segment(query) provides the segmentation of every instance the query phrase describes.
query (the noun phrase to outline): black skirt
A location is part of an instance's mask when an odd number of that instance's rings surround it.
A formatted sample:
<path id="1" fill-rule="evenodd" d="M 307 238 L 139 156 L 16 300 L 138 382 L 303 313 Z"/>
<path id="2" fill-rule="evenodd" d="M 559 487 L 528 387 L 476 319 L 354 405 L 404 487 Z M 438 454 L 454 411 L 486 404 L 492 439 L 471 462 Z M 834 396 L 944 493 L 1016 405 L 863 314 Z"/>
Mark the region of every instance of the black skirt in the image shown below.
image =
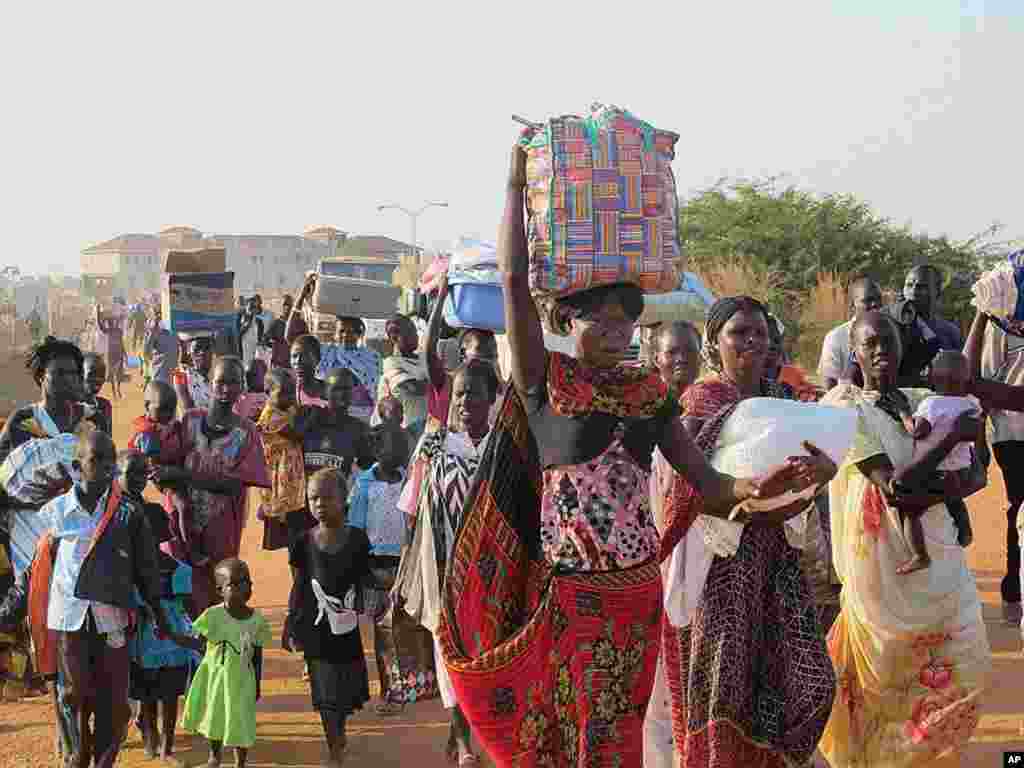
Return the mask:
<path id="1" fill-rule="evenodd" d="M 144 702 L 160 701 L 183 696 L 188 688 L 190 670 L 189 666 L 182 666 L 155 668 L 144 668 L 132 662 L 130 670 L 130 677 L 129 698 Z"/>
<path id="2" fill-rule="evenodd" d="M 361 656 L 357 659 L 349 662 L 333 662 L 318 658 L 307 658 L 312 706 L 314 710 L 334 712 L 346 717 L 361 709 L 365 703 L 370 700 L 368 671 L 365 658 Z"/>

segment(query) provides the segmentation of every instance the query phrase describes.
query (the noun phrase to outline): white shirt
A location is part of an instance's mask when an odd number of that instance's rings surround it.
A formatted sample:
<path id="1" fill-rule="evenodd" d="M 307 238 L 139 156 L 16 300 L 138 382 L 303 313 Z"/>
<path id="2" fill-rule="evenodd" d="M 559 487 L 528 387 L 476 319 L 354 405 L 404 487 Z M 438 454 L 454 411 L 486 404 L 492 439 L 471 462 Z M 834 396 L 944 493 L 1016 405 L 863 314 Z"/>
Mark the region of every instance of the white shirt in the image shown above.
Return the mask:
<path id="1" fill-rule="evenodd" d="M 819 375 L 823 381 L 828 378 L 840 380 L 848 364 L 850 355 L 850 331 L 853 321 L 851 320 L 834 328 L 828 332 L 824 339 L 818 369 Z"/>
<path id="2" fill-rule="evenodd" d="M 961 414 L 967 412 L 980 413 L 980 407 L 976 399 L 968 396 L 953 396 L 933 395 L 922 400 L 913 416 L 926 420 L 932 427 L 930 435 L 915 444 L 915 454 L 925 452 L 939 441 L 946 432 L 938 427 L 947 427 Z M 961 442 L 956 445 L 936 468 L 941 471 L 954 471 L 970 467 L 972 462 L 971 442 Z"/>
<path id="3" fill-rule="evenodd" d="M 81 506 L 75 487 L 47 503 L 39 513 L 47 519 L 52 536 L 60 539 L 55 560 L 49 600 L 47 623 L 49 629 L 66 633 L 81 630 L 90 608 L 99 634 L 115 634 L 123 631 L 128 624 L 127 612 L 116 606 L 77 598 L 74 593 L 79 574 L 108 501 L 109 491 L 102 496 L 91 513 Z"/>

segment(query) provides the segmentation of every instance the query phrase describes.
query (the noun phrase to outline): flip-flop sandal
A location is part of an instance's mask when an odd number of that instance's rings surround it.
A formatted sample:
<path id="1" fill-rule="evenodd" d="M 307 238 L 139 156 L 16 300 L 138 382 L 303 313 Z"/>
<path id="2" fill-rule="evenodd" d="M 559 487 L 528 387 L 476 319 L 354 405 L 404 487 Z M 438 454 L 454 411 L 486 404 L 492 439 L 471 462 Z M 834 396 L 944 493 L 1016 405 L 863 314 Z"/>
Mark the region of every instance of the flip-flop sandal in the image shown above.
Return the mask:
<path id="1" fill-rule="evenodd" d="M 403 713 L 405 705 L 405 703 L 381 701 L 375 707 L 375 713 L 379 716 L 386 717 L 399 715 Z"/>

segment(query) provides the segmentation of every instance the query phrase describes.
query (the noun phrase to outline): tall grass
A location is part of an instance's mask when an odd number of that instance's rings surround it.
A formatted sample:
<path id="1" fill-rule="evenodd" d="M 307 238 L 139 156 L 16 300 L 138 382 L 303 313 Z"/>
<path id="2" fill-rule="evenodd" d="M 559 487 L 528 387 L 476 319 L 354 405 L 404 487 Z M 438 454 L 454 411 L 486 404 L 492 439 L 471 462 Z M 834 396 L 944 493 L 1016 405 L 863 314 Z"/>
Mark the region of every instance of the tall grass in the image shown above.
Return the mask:
<path id="1" fill-rule="evenodd" d="M 770 306 L 777 307 L 784 294 L 782 275 L 777 272 L 756 265 L 749 259 L 737 256 L 724 258 L 713 263 L 700 266 L 694 270 L 697 275 L 709 290 L 717 297 L 748 295 Z"/>
<path id="2" fill-rule="evenodd" d="M 826 272 L 819 275 L 815 284 L 802 302 L 799 318 L 800 333 L 796 346 L 796 358 L 808 371 L 816 371 L 824 338 L 831 329 L 847 321 L 851 313 L 847 288 L 835 273 Z"/>

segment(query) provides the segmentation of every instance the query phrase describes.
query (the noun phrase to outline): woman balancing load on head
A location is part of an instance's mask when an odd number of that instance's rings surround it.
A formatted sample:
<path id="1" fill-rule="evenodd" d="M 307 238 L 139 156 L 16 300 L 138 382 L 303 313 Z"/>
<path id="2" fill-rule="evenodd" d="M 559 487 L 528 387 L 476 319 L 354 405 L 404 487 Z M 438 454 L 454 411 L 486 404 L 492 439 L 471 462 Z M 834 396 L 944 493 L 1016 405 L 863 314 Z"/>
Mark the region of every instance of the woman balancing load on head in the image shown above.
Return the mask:
<path id="1" fill-rule="evenodd" d="M 829 489 L 835 566 L 843 586 L 841 612 L 829 636 L 829 649 L 840 689 L 819 748 L 832 766 L 871 766 L 875 768 L 909 768 L 934 764 L 944 753 L 965 747 L 978 724 L 981 701 L 991 670 L 991 657 L 979 597 L 945 501 L 952 492 L 930 487 L 937 467 L 961 442 L 976 439 L 982 423 L 966 411 L 937 431 L 935 439 L 918 451 L 902 417 L 930 394 L 927 390 L 896 387 L 902 349 L 895 322 L 887 315 L 871 311 L 855 319 L 850 334 L 851 348 L 863 374 L 863 387 L 843 382 L 826 396 L 824 403 L 858 410 L 858 434 Z M 902 576 L 897 569 L 912 555 L 903 536 L 901 517 L 917 516 L 927 541 L 931 564 L 924 572 Z M 988 394 L 977 381 L 972 388 L 986 402 Z"/>
<path id="2" fill-rule="evenodd" d="M 518 146 L 513 152 L 500 247 L 513 383 L 488 442 L 457 536 L 445 578 L 439 640 L 460 708 L 497 767 L 521 764 L 580 766 L 616 762 L 624 768 L 641 766 L 643 713 L 653 686 L 662 608 L 659 539 L 649 508 L 650 461 L 654 446 L 705 496 L 705 513 L 726 517 L 736 504 L 751 497 L 775 495 L 796 486 L 803 466 L 795 461 L 760 482 L 733 478 L 714 471 L 686 433 L 668 388 L 655 371 L 619 365 L 643 306 L 639 288 L 609 285 L 557 302 L 554 319 L 575 336 L 577 359 L 545 351 L 541 322 L 528 288 L 528 251 L 523 219 L 526 155 Z"/>

